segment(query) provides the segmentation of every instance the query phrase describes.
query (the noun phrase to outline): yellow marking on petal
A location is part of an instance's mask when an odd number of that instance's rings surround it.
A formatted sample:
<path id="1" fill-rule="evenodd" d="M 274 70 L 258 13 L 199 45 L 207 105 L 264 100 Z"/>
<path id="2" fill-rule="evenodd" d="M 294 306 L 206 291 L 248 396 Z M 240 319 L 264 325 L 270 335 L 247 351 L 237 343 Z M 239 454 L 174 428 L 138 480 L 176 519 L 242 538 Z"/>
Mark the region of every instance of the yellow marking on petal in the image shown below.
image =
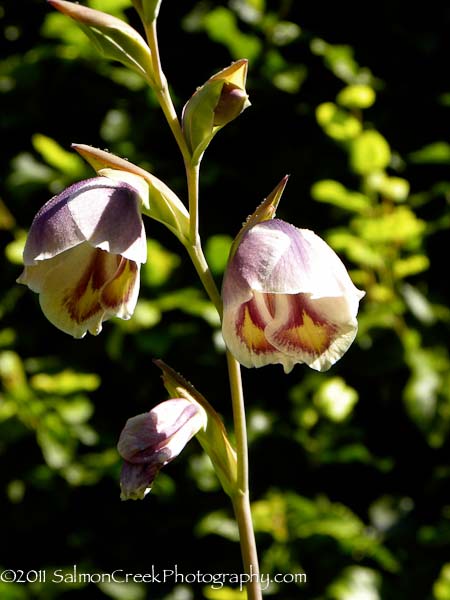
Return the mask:
<path id="1" fill-rule="evenodd" d="M 290 342 L 297 346 L 299 345 L 305 350 L 314 354 L 320 354 L 331 344 L 331 339 L 332 327 L 324 323 L 316 323 L 304 310 L 302 313 L 302 324 L 293 328 L 287 329 L 282 333 L 282 337 L 286 337 Z"/>
<path id="2" fill-rule="evenodd" d="M 136 263 L 127 259 L 123 259 L 113 279 L 102 289 L 101 300 L 102 304 L 108 309 L 112 309 L 126 303 L 129 299 L 133 289 L 133 285 L 136 277 L 137 269 Z"/>
<path id="3" fill-rule="evenodd" d="M 82 324 L 99 312 L 104 312 L 99 300 L 100 290 L 110 276 L 107 261 L 111 261 L 111 256 L 104 251 L 97 249 L 93 255 L 92 259 L 82 273 L 78 282 L 74 288 L 68 290 L 63 299 L 63 306 L 67 311 L 71 319 L 77 323 Z M 120 260 L 119 256 L 116 260 Z"/>
<path id="4" fill-rule="evenodd" d="M 248 306 L 244 306 L 244 315 L 240 329 L 240 337 L 248 347 L 250 349 L 256 352 L 268 351 L 274 349 L 272 345 L 267 340 L 265 336 L 264 330 L 257 326 L 252 319 Z"/>

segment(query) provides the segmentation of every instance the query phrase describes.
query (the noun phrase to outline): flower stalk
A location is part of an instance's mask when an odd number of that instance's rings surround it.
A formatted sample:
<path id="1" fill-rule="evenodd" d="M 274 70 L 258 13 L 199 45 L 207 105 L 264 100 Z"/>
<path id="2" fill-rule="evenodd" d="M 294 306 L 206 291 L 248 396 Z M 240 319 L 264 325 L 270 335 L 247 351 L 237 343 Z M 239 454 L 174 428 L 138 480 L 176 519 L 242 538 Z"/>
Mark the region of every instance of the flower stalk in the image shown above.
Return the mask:
<path id="1" fill-rule="evenodd" d="M 205 290 L 221 317 L 222 317 L 222 304 L 221 295 L 216 285 L 203 252 L 199 232 L 199 190 L 200 160 L 193 160 L 178 119 L 161 65 L 157 35 L 156 18 L 149 24 L 144 24 L 148 43 L 151 51 L 153 67 L 153 77 L 156 84 L 154 88 L 156 96 L 183 157 L 185 167 L 188 190 L 188 200 L 190 220 L 189 239 L 185 246 Z M 248 600 L 260 600 L 262 596 L 257 575 L 259 571 L 257 552 L 251 514 L 249 495 L 249 486 L 248 447 L 245 408 L 240 365 L 227 350 L 227 361 L 235 432 L 238 480 L 237 488 L 231 494 L 232 503 L 239 530 L 241 550 L 245 571 L 254 575 L 247 588 Z"/>

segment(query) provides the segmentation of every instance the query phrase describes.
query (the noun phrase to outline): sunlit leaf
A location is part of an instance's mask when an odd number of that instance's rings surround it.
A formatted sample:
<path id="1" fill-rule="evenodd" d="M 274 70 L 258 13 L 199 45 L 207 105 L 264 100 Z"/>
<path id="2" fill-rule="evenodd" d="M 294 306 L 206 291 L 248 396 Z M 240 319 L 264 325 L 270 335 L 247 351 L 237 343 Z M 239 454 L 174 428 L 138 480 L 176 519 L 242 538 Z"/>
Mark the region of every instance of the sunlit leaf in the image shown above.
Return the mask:
<path id="1" fill-rule="evenodd" d="M 376 219 L 367 219 L 363 217 L 356 217 L 353 222 L 355 230 L 364 239 L 371 242 L 394 242 L 399 244 L 403 244 L 417 240 L 424 232 L 426 225 L 424 221 L 420 219 L 406 206 L 398 206 L 390 212 L 380 216 Z"/>
<path id="2" fill-rule="evenodd" d="M 212 534 L 221 536 L 232 541 L 239 541 L 239 534 L 237 525 L 234 519 L 229 516 L 225 511 L 216 511 L 208 514 L 204 517 L 201 520 L 196 526 L 196 532 L 200 537 Z"/>
<path id="3" fill-rule="evenodd" d="M 338 422 L 344 421 L 351 413 L 358 399 L 358 394 L 355 389 L 347 385 L 343 378 L 335 376 L 329 379 L 321 385 L 314 396 L 314 403 L 326 417 L 333 421 Z"/>
<path id="4" fill-rule="evenodd" d="M 438 579 L 435 582 L 433 586 L 433 591 L 435 600 L 450 600 L 450 562 L 442 566 Z"/>
<path id="5" fill-rule="evenodd" d="M 316 117 L 319 124 L 324 130 L 327 135 L 339 141 L 346 141 L 355 138 L 360 132 L 362 127 L 360 122 L 357 118 L 346 111 L 340 108 L 335 104 L 331 102 L 326 102 L 318 106 L 316 110 Z"/>
<path id="6" fill-rule="evenodd" d="M 60 146 L 56 141 L 49 137 L 41 134 L 34 134 L 32 137 L 32 143 L 37 152 L 39 152 L 46 163 L 73 179 L 82 178 L 86 173 L 86 166 L 84 162 L 76 153 L 67 151 Z"/>
<path id="7" fill-rule="evenodd" d="M 173 272 L 180 263 L 180 257 L 176 254 L 169 251 L 165 248 L 156 240 L 149 238 L 147 242 L 147 246 L 149 259 L 142 267 L 142 277 L 144 282 L 151 286 L 157 287 L 165 284 L 170 278 Z"/>
<path id="8" fill-rule="evenodd" d="M 245 58 L 252 60 L 256 59 L 260 52 L 261 48 L 261 42 L 257 37 L 250 34 L 245 34 L 239 30 L 235 15 L 228 9 L 224 7 L 217 7 L 206 14 L 203 20 L 203 24 L 209 36 L 213 41 L 221 43 L 227 47 L 232 57 L 236 59 Z"/>
<path id="9" fill-rule="evenodd" d="M 347 108 L 351 108 L 364 109 L 370 107 L 375 101 L 375 91 L 367 85 L 359 84 L 354 84 L 347 87 L 340 91 L 336 99 L 339 104 Z"/>
<path id="10" fill-rule="evenodd" d="M 230 250 L 233 240 L 231 236 L 218 234 L 210 237 L 208 239 L 205 246 L 205 254 L 210 267 L 214 275 L 219 275 L 224 273 L 227 263 Z"/>
<path id="11" fill-rule="evenodd" d="M 381 577 L 379 573 L 372 569 L 358 566 L 352 566 L 345 569 L 339 577 L 327 588 L 327 598 L 334 600 L 382 600 L 381 591 Z"/>
<path id="12" fill-rule="evenodd" d="M 391 158 L 391 154 L 389 145 L 385 138 L 378 132 L 373 130 L 369 130 L 363 132 L 353 140 L 350 149 L 350 165 L 352 170 L 356 173 L 362 175 L 366 175 L 384 169 L 389 165 Z"/>
<path id="13" fill-rule="evenodd" d="M 37 390 L 52 394 L 57 394 L 66 395 L 81 391 L 94 391 L 100 386 L 100 376 L 90 373 L 81 373 L 68 369 L 59 373 L 51 374 L 42 373 L 34 375 L 30 380 L 31 386 Z"/>
<path id="14" fill-rule="evenodd" d="M 436 141 L 410 154 L 409 157 L 412 162 L 422 164 L 450 164 L 450 143 L 443 141 Z"/>
<path id="15" fill-rule="evenodd" d="M 340 182 L 332 180 L 323 180 L 315 183 L 311 189 L 311 194 L 314 199 L 320 202 L 328 203 L 353 212 L 363 213 L 370 209 L 371 205 L 370 199 L 362 193 L 349 190 L 343 186 Z"/>

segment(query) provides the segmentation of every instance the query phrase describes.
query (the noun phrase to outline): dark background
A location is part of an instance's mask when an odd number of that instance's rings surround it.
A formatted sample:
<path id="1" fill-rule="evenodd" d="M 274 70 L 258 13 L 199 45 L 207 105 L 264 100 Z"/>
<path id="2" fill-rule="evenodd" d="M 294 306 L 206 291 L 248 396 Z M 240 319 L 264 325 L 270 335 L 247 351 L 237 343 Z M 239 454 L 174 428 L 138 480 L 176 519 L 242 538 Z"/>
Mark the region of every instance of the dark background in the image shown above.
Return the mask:
<path id="1" fill-rule="evenodd" d="M 314 115 L 319 103 L 333 101 L 345 82 L 311 48 L 314 39 L 352 48 L 357 66 L 370 70 L 369 83 L 377 92 L 377 102 L 360 116 L 365 129 L 376 129 L 389 141 L 394 157 L 385 172 L 408 180 L 411 194 L 405 205 L 427 226 L 409 245 L 373 243 L 388 268 L 401 253 L 419 251 L 429 257 L 429 269 L 390 284 L 391 299 L 383 301 L 370 288 L 362 305 L 360 338 L 329 374 L 315 374 L 302 364 L 286 377 L 278 366 L 243 371 L 250 424 L 251 489 L 256 505 L 257 539 L 264 572 L 305 572 L 309 583 L 272 589 L 273 598 L 355 599 L 358 585 L 375 599 L 439 599 L 450 598 L 450 478 L 448 429 L 450 422 L 448 279 L 445 266 L 448 244 L 448 157 L 418 161 L 413 153 L 433 143 L 448 140 L 448 37 L 450 10 L 443 2 L 414 6 L 402 2 L 336 3 L 268 1 L 263 14 L 274 22 L 287 21 L 300 25 L 302 34 L 284 46 L 273 45 L 268 24 L 245 22 L 227 2 L 186 2 L 163 0 L 158 27 L 162 62 L 179 111 L 198 85 L 236 58 L 202 26 L 186 28 L 186 15 L 227 7 L 243 34 L 260 39 L 260 52 L 250 62 L 247 88 L 253 106 L 215 137 L 203 160 L 201 191 L 201 230 L 204 241 L 219 233 L 233 237 L 244 220 L 287 172 L 291 176 L 278 213 L 280 218 L 323 235 L 337 227 L 352 228 L 351 213 L 311 199 L 311 185 L 322 179 L 336 179 L 350 189 L 364 191 L 364 180 L 348 166 L 349 145 L 326 136 Z M 203 519 L 210 513 L 221 510 L 217 522 L 226 527 L 231 511 L 195 441 L 162 474 L 152 493 L 142 502 L 120 503 L 118 480 L 121 463 L 114 449 L 126 419 L 149 409 L 166 397 L 152 358 L 160 357 L 187 376 L 232 426 L 224 356 L 215 352 L 213 330 L 200 301 L 193 309 L 185 288 L 200 288 L 178 242 L 157 223 L 146 221 L 147 232 L 178 265 L 160 280 L 144 271 L 141 295 L 162 318 L 151 326 L 107 322 L 101 335 L 75 341 L 51 327 L 40 312 L 36 296 L 15 282 L 21 267 L 7 251 L 29 226 L 35 212 L 49 197 L 76 179 L 75 174 L 45 160 L 33 141 L 35 132 L 52 138 L 66 151 L 74 141 L 109 149 L 149 169 L 185 198 L 182 162 L 164 120 L 149 91 L 138 84 L 126 86 L 111 80 L 113 66 L 85 47 L 78 56 L 63 51 L 68 39 L 46 33 L 45 22 L 52 10 L 45 2 L 5 0 L 0 8 L 1 49 L 0 78 L 1 198 L 6 206 L 1 215 L 0 383 L 0 569 L 70 569 L 74 563 L 85 572 L 148 572 L 152 564 L 160 570 L 177 566 L 182 573 L 240 573 L 239 546 Z M 0 584 L 1 598 L 163 598 L 168 599 L 225 598 L 200 585 L 175 588 L 172 583 L 144 587 Z M 357 392 L 359 401 L 342 422 L 334 421 L 317 400 L 328 377 L 338 377 Z M 268 56 L 275 48 L 286 66 L 304 65 L 306 74 L 300 87 L 291 94 L 276 87 Z M 93 389 L 79 381 L 72 391 L 41 388 L 33 377 L 43 373 L 53 376 L 67 369 L 77 373 L 96 373 L 101 383 Z M 420 292 L 432 314 L 431 321 L 417 316 L 402 295 L 405 282 Z M 101 125 L 109 111 L 118 111 L 127 122 L 123 132 L 105 135 Z M 72 422 L 62 405 L 79 401 L 93 412 Z M 347 267 L 369 272 L 368 266 L 346 259 Z M 140 27 L 132 8 L 125 10 L 130 23 Z M 64 457 L 51 460 L 52 443 Z M 77 178 L 93 176 L 88 167 Z M 307 421 L 311 408 L 317 421 Z M 379 315 L 396 315 L 392 322 Z"/>

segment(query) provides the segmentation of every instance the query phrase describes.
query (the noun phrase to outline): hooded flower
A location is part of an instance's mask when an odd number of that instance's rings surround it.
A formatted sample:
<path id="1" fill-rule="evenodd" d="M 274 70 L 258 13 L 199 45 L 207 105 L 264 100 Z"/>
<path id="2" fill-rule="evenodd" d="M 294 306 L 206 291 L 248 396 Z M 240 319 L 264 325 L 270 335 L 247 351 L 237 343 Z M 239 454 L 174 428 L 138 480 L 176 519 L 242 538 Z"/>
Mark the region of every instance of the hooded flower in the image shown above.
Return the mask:
<path id="1" fill-rule="evenodd" d="M 95 177 L 72 185 L 46 203 L 36 215 L 30 229 L 23 254 L 25 269 L 17 280 L 39 294 L 40 305 L 47 318 L 59 329 L 78 338 L 83 337 L 87 331 L 97 335 L 101 330 L 103 321 L 113 316 L 129 319 L 133 312 L 138 298 L 140 264 L 146 261 L 146 238 L 140 212 L 140 197 L 138 191 L 127 183 L 104 177 Z"/>
<path id="2" fill-rule="evenodd" d="M 160 469 L 178 456 L 188 441 L 202 429 L 206 429 L 207 419 L 204 409 L 198 404 L 183 398 L 174 398 L 161 403 L 148 412 L 131 418 L 127 422 L 120 436 L 118 447 L 119 453 L 125 461 L 122 468 L 121 479 L 122 499 L 142 499 L 151 486 Z"/>
<path id="3" fill-rule="evenodd" d="M 225 342 L 233 355 L 244 366 L 257 367 L 280 362 L 288 374 L 296 363 L 305 363 L 312 368 L 321 371 L 329 369 L 346 351 L 354 339 L 357 331 L 356 317 L 359 301 L 365 294 L 354 286 L 342 262 L 331 248 L 311 230 L 299 229 L 281 220 L 275 219 L 258 223 L 245 231 L 230 259 L 224 278 L 222 295 L 224 306 L 222 331 Z"/>

